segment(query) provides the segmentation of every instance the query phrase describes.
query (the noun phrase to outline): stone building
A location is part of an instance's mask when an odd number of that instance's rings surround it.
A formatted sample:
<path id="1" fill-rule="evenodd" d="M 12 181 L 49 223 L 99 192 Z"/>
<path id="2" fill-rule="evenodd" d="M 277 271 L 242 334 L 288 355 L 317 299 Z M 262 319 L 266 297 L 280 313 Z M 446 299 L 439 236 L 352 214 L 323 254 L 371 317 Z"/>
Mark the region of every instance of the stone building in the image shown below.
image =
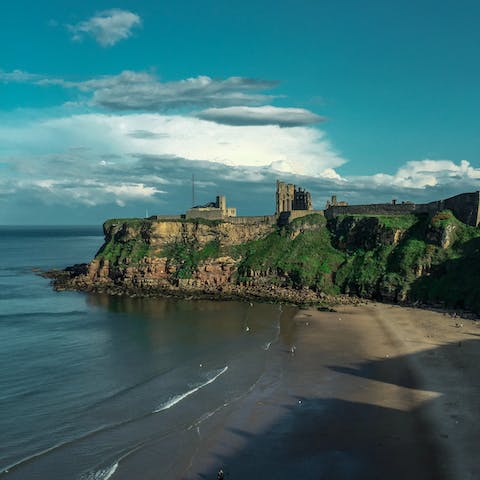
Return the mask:
<path id="1" fill-rule="evenodd" d="M 220 220 L 229 218 L 236 217 L 236 208 L 231 207 L 227 207 L 226 200 L 226 196 L 217 196 L 215 202 L 211 202 L 205 205 L 196 206 L 188 210 L 185 215 L 185 219 L 202 218 L 212 220 Z"/>
<path id="2" fill-rule="evenodd" d="M 293 184 L 287 184 L 277 180 L 276 201 L 276 214 L 278 215 L 283 212 L 313 210 L 311 194 L 300 187 L 298 188 Z"/>
<path id="3" fill-rule="evenodd" d="M 331 198 L 331 200 L 327 200 L 326 205 L 326 209 L 327 209 L 332 206 L 348 206 L 348 202 L 342 201 L 338 201 L 336 195 L 332 195 Z"/>

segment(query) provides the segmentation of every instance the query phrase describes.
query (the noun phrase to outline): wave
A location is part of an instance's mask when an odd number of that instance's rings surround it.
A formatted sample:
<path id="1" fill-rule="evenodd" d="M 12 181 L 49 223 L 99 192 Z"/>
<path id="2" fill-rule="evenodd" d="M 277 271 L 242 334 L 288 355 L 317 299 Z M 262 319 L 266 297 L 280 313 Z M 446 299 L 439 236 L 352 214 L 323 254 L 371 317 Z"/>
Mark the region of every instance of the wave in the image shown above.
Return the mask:
<path id="1" fill-rule="evenodd" d="M 79 480 L 107 480 L 111 478 L 114 474 L 118 468 L 119 464 L 120 463 L 116 462 L 108 467 L 103 468 L 95 472 L 92 472 L 81 476 Z"/>
<path id="2" fill-rule="evenodd" d="M 222 374 L 228 369 L 228 365 L 213 377 L 203 384 L 182 395 L 173 398 L 163 406 L 153 412 L 146 412 L 140 415 L 120 420 L 120 421 L 101 425 L 86 432 L 80 434 L 76 436 L 57 443 L 45 449 L 33 453 L 6 466 L 0 466 L 0 477 L 12 470 L 16 469 L 25 464 L 35 460 L 54 451 L 71 445 L 103 432 L 117 428 L 139 420 L 159 411 L 169 408 L 183 399 L 216 380 Z M 156 379 L 158 374 L 144 381 L 115 393 L 111 396 L 94 403 L 90 408 L 97 406 L 116 397 L 124 394 L 129 391 L 149 383 Z M 90 479 L 95 479 L 94 472 L 89 472 Z M 170 372 L 171 368 L 165 371 Z"/>
<path id="3" fill-rule="evenodd" d="M 66 447 L 75 443 L 83 440 L 107 429 L 111 428 L 110 425 L 102 425 L 102 426 L 87 432 L 77 437 L 71 438 L 61 442 L 59 442 L 47 448 L 40 451 L 36 452 L 13 463 L 5 467 L 1 467 L 0 476 L 23 465 L 33 461 L 38 458 L 48 454 L 58 449 Z M 117 425 L 113 425 L 114 428 Z"/>
<path id="4" fill-rule="evenodd" d="M 166 402 L 157 407 L 152 413 L 158 413 L 162 411 L 166 410 L 170 408 L 189 396 L 215 381 L 219 377 L 228 370 L 228 366 L 226 366 L 218 372 L 211 378 L 204 383 L 182 394 L 175 396 L 171 398 Z"/>

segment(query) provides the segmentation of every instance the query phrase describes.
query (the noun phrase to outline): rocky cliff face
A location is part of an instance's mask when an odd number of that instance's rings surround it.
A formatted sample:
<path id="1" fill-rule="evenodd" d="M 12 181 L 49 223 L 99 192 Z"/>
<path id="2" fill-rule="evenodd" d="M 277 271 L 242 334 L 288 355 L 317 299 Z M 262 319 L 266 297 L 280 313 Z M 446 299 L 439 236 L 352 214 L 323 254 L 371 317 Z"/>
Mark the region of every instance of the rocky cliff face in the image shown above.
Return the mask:
<path id="1" fill-rule="evenodd" d="M 194 222 L 135 220 L 118 221 L 112 220 L 104 224 L 105 242 L 92 262 L 82 271 L 78 269 L 69 276 L 70 287 L 86 290 L 123 291 L 140 294 L 162 290 L 203 288 L 212 289 L 234 283 L 239 259 L 219 252 L 234 252 L 235 247 L 263 238 L 274 230 L 274 226 L 262 223 L 256 225 L 215 222 Z"/>
<path id="2" fill-rule="evenodd" d="M 141 220 L 126 221 L 118 220 L 111 220 L 104 224 L 105 245 L 113 240 L 118 243 L 127 243 L 132 240 L 136 241 L 141 239 L 147 243 L 155 253 L 160 253 L 165 246 L 175 243 L 188 243 L 202 247 L 216 240 L 221 246 L 232 246 L 263 237 L 272 231 L 273 227 L 265 223 L 253 225 L 245 224 L 235 224 L 220 222 L 196 222 Z"/>
<path id="3" fill-rule="evenodd" d="M 397 245 L 406 231 L 405 227 L 383 225 L 379 217 L 368 217 L 348 216 L 346 217 L 337 217 L 329 222 L 329 228 L 333 235 L 333 245 L 340 250 L 354 251 L 359 249 L 370 250 L 380 245 Z"/>
<path id="4" fill-rule="evenodd" d="M 408 215 L 400 216 L 344 216 L 326 222 L 324 216 L 314 215 L 294 220 L 290 225 L 280 228 L 265 224 L 249 225 L 199 221 L 111 220 L 104 224 L 105 242 L 90 265 L 72 267 L 56 275 L 56 288 L 75 289 L 134 295 L 178 294 L 189 295 L 199 292 L 207 293 L 215 298 L 221 295 L 227 296 L 287 299 L 294 302 L 317 301 L 328 295 L 346 294 L 391 301 L 424 301 L 469 307 L 480 310 L 480 292 L 477 279 L 480 268 L 480 229 L 462 224 L 449 212 L 443 212 L 432 217 Z M 463 272 L 470 272 L 466 280 L 462 278 Z"/>

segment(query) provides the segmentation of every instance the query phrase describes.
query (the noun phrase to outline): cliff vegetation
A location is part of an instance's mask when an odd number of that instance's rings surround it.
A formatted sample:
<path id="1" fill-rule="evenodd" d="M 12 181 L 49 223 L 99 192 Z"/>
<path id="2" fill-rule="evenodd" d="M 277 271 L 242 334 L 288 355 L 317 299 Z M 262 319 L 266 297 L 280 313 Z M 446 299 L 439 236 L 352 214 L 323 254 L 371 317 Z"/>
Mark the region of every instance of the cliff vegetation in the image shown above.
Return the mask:
<path id="1" fill-rule="evenodd" d="M 480 229 L 466 225 L 455 218 L 449 210 L 432 216 L 411 214 L 391 216 L 353 215 L 339 216 L 327 222 L 322 215 L 312 215 L 295 220 L 282 228 L 267 224 L 245 225 L 206 221 L 160 221 L 145 219 L 115 219 L 104 223 L 105 242 L 92 262 L 83 269 L 72 269 L 57 278 L 57 287 L 143 295 L 170 292 L 208 292 L 212 294 L 244 296 L 258 295 L 267 298 L 313 301 L 342 293 L 359 297 L 399 302 L 427 302 L 444 306 L 471 309 L 480 313 Z"/>

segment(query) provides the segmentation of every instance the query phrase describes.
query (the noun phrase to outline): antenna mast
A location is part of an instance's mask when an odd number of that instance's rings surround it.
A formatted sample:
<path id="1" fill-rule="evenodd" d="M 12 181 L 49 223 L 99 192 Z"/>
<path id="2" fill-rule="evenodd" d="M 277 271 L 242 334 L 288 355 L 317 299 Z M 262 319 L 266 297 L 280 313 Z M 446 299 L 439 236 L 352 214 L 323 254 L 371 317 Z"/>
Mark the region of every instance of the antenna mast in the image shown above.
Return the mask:
<path id="1" fill-rule="evenodd" d="M 192 176 L 192 209 L 195 205 L 195 178 L 193 173 Z"/>

